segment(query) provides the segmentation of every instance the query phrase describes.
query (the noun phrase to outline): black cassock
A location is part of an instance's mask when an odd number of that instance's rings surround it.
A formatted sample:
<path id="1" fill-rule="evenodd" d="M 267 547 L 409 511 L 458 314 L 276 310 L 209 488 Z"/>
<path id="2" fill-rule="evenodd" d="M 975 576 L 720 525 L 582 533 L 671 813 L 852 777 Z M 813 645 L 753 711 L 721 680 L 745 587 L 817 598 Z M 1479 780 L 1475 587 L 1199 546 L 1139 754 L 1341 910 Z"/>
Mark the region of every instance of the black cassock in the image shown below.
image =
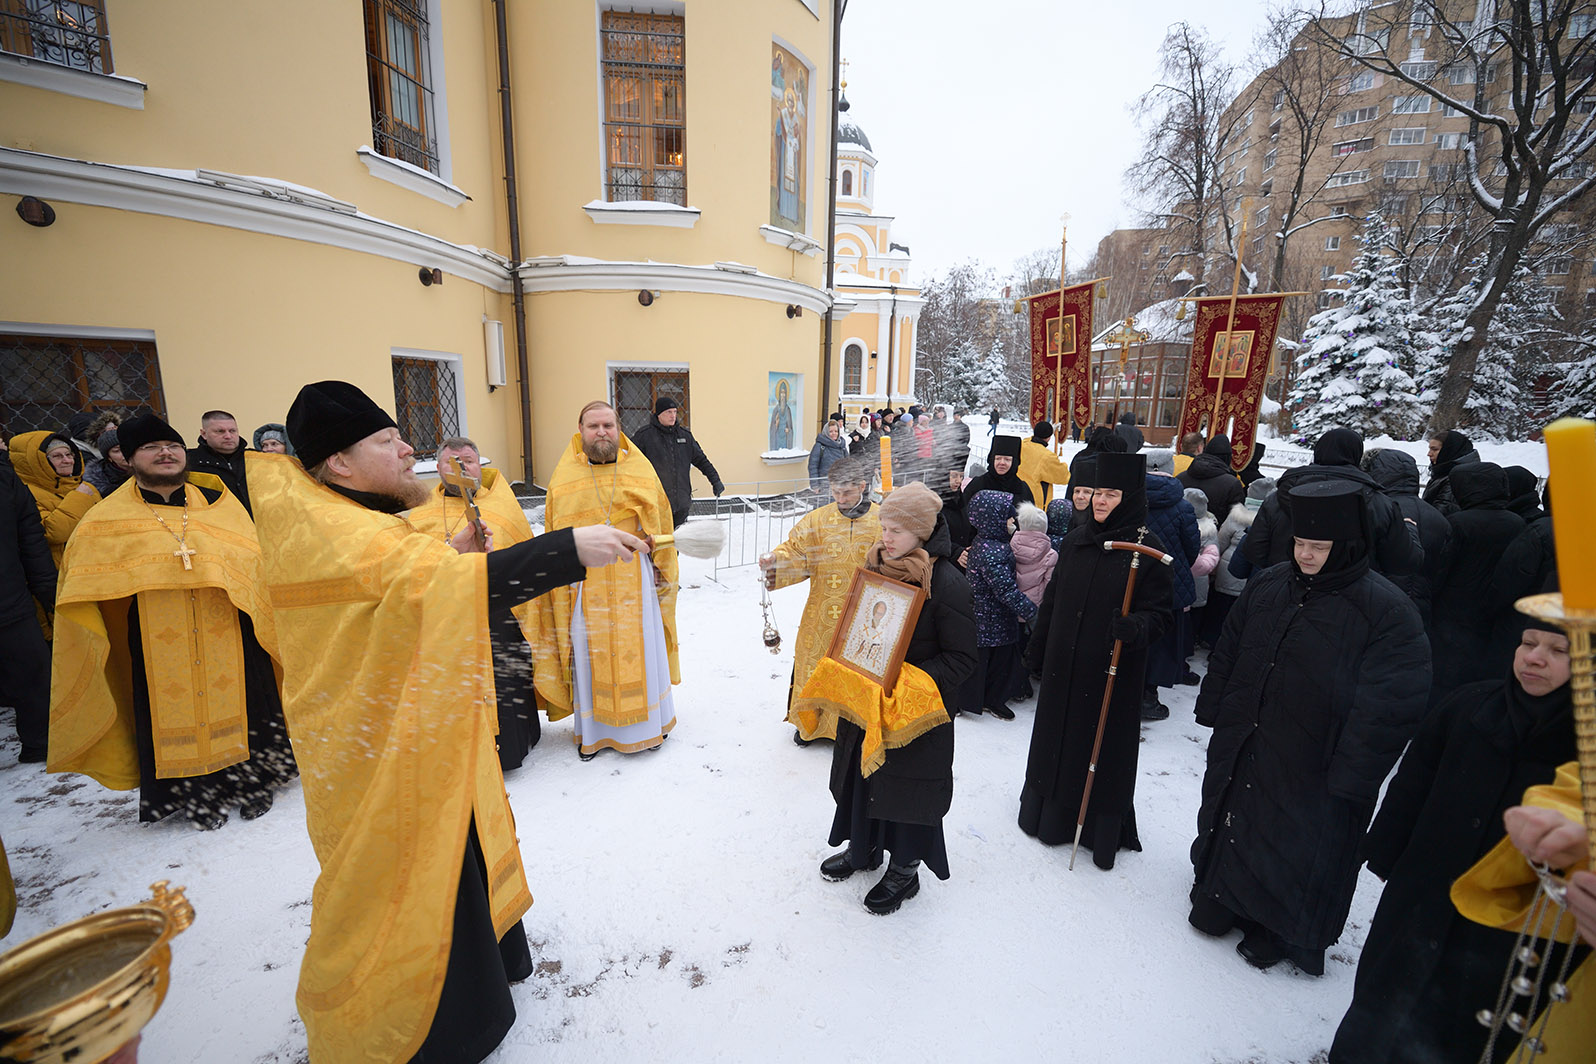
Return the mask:
<path id="1" fill-rule="evenodd" d="M 257 641 L 250 616 L 237 612 L 243 656 L 249 759 L 206 775 L 170 778 L 157 778 L 150 702 L 137 597 L 129 603 L 127 626 L 132 676 L 132 697 L 140 779 L 140 821 L 153 822 L 180 811 L 196 815 L 225 812 L 229 807 L 246 804 L 269 795 L 298 775 L 284 719 L 280 691 L 271 658 Z M 168 500 L 155 493 L 140 489 L 141 496 L 153 506 L 182 507 L 187 489 L 199 490 L 210 503 L 220 498 L 220 492 L 190 485 L 180 487 Z"/>
<path id="2" fill-rule="evenodd" d="M 1020 828 L 1050 846 L 1073 840 L 1101 708 L 1113 642 L 1110 626 L 1121 610 L 1131 569 L 1132 551 L 1102 549 L 1107 540 L 1136 541 L 1146 512 L 1143 495 L 1128 493 L 1103 527 L 1089 520 L 1065 535 L 1052 579 L 1045 590 L 1027 653 L 1027 664 L 1042 675 L 1019 815 Z M 1166 566 L 1143 556 L 1129 614 L 1139 629 L 1136 639 L 1122 648 L 1082 839 L 1100 866 L 1109 867 L 1118 849 L 1140 850 L 1133 805 L 1139 751 L 1141 702 L 1149 646 L 1164 633 L 1172 621 L 1172 581 Z M 1156 535 L 1143 535 L 1144 544 L 1163 551 Z"/>
<path id="3" fill-rule="evenodd" d="M 1436 705 L 1406 752 L 1362 848 L 1370 870 L 1387 881 L 1359 959 L 1353 1001 L 1336 1034 L 1330 1055 L 1331 1064 L 1385 1064 L 1389 1062 L 1478 1061 L 1488 1032 L 1473 1019 L 1478 1009 L 1493 1008 L 1514 945 L 1516 933 L 1475 924 L 1458 913 L 1450 897 L 1451 883 L 1504 838 L 1503 812 L 1521 803 L 1527 787 L 1551 782 L 1559 765 L 1577 757 L 1570 686 L 1539 697 L 1529 696 L 1511 675 L 1507 680 L 1466 685 Z M 1498 1039 L 1493 1060 L 1506 1060 L 1518 1043 L 1511 1037 Z M 1548 958 L 1549 970 L 1556 971 L 1557 958 Z"/>

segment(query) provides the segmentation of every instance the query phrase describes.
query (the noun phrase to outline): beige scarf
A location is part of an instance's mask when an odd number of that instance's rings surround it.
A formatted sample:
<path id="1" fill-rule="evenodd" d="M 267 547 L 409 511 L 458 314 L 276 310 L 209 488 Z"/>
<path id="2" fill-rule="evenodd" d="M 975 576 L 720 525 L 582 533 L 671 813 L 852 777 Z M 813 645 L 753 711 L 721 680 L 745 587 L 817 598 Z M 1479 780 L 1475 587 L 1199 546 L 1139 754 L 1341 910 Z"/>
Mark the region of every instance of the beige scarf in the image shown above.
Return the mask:
<path id="1" fill-rule="evenodd" d="M 925 548 L 917 548 L 896 559 L 887 558 L 884 554 L 883 544 L 878 541 L 869 550 L 866 557 L 866 568 L 901 582 L 920 586 L 926 593 L 928 599 L 931 594 L 931 578 L 933 562 Z"/>

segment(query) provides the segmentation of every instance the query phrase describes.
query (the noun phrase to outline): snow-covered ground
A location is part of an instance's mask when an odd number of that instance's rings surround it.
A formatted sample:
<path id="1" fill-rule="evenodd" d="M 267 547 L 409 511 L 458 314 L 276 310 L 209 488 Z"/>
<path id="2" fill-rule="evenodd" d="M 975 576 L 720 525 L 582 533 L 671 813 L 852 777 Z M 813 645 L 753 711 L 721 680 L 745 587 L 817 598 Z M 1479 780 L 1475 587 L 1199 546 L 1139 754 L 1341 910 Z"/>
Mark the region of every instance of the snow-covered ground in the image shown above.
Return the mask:
<path id="1" fill-rule="evenodd" d="M 1184 923 L 1206 731 L 1192 723 L 1192 687 L 1171 696 L 1172 719 L 1145 727 L 1137 810 L 1145 852 L 1122 855 L 1111 873 L 1030 840 L 1014 825 L 1033 708 L 1023 703 L 1013 723 L 987 717 L 957 720 L 956 797 L 945 823 L 954 878 L 944 884 L 926 874 L 920 895 L 891 917 L 872 917 L 860 904 L 875 875 L 832 885 L 817 874 L 833 809 L 827 787 L 830 747 L 796 748 L 781 717 L 803 585 L 773 595 L 785 641 L 780 656 L 764 651 L 755 569 L 727 570 L 710 582 L 707 563 L 684 560 L 680 724 L 660 752 L 577 760 L 568 721 L 553 725 L 508 785 L 536 903 L 524 921 L 539 964 L 535 976 L 515 989 L 520 1020 L 492 1061 L 766 1060 L 1059 1059 L 1184 1062 L 1307 1062 L 1326 1047 L 1351 994 L 1353 966 L 1378 888 L 1367 875 L 1324 979 L 1250 969 L 1234 952 L 1236 938 L 1208 940 Z M 306 1051 L 292 1001 L 316 869 L 297 786 L 263 819 L 201 834 L 184 825 L 137 825 L 135 796 L 18 763 L 9 718 L 0 721 L 0 825 L 19 888 L 20 912 L 7 946 L 86 913 L 139 901 L 157 878 L 187 885 L 197 922 L 174 941 L 171 993 L 144 1036 L 144 1059 L 161 1064 L 302 1061 Z"/>

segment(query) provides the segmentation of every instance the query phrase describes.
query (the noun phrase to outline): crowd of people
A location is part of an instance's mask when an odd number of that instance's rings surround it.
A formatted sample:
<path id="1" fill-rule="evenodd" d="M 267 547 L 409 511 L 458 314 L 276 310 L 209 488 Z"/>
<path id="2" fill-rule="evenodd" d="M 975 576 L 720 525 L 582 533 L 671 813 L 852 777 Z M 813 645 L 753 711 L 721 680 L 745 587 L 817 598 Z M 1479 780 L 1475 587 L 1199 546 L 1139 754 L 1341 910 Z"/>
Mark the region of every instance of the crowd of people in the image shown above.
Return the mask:
<path id="1" fill-rule="evenodd" d="M 1548 492 L 1528 470 L 1485 463 L 1461 431 L 1436 434 L 1427 487 L 1412 457 L 1335 428 L 1315 442 L 1312 461 L 1271 480 L 1253 460 L 1238 472 L 1227 437 L 1182 437 L 1178 451 L 1148 447 L 1134 421 L 1088 430 L 1085 447 L 1066 464 L 1045 421 L 1024 438 L 993 433 L 985 463 L 972 463 L 965 414 L 944 406 L 830 419 L 810 455 L 811 489 L 830 496 L 758 563 L 767 588 L 810 584 L 782 712 L 800 746 L 831 742 L 828 881 L 887 866 L 863 905 L 885 916 L 919 894 L 921 868 L 945 881 L 954 871 L 942 824 L 952 802 L 956 718 L 1017 719 L 1012 703 L 1036 699 L 1027 760 L 1015 766 L 1017 827 L 1043 844 L 1085 847 L 1102 870 L 1141 846 L 1134 809 L 1141 730 L 1170 716 L 1159 690 L 1197 684 L 1196 722 L 1212 730 L 1191 851 L 1190 925 L 1200 934 L 1231 935 L 1246 963 L 1319 975 L 1344 926 L 1361 866 L 1387 881 L 1331 1062 L 1476 1059 L 1485 1043 L 1472 1013 L 1490 1001 L 1514 936 L 1459 917 L 1447 888 L 1505 839 L 1504 814 L 1575 756 L 1568 637 L 1513 608 L 1520 596 L 1556 587 Z M 394 420 L 355 386 L 330 380 L 304 387 L 284 421 L 260 426 L 247 447 L 231 414 L 207 411 L 194 446 L 152 413 L 16 434 L 0 470 L 1 703 L 14 706 L 23 759 L 138 792 L 141 821 L 181 815 L 205 831 L 268 812 L 274 792 L 302 778 L 310 836 L 322 866 L 298 998 L 314 1058 L 477 1062 L 498 1044 L 515 1018 L 508 988 L 533 966 L 521 918 L 531 904 L 502 780 L 540 739 L 540 716 L 571 717 L 578 756 L 658 750 L 675 725 L 677 562 L 666 537 L 688 518 L 691 467 L 725 487 L 668 397 L 632 440 L 605 401 L 586 405 L 548 484 L 543 533 L 536 537 L 508 483 L 464 436 L 439 443 L 440 483 L 423 485 Z M 908 589 L 916 603 L 885 681 L 829 657 L 859 569 Z M 1534 817 L 1522 845 L 1543 853 L 1557 825 Z"/>

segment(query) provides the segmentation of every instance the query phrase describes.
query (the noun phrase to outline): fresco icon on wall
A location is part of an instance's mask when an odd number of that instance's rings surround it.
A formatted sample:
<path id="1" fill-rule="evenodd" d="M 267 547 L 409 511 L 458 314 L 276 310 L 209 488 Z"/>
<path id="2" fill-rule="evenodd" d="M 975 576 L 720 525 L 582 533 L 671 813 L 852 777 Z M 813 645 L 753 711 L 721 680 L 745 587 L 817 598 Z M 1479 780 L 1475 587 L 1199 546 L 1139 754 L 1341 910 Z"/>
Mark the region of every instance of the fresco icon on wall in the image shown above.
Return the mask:
<path id="1" fill-rule="evenodd" d="M 803 374 L 793 373 L 769 372 L 768 398 L 769 410 L 769 449 L 773 451 L 792 449 L 797 441 L 795 428 L 801 418 Z"/>
<path id="2" fill-rule="evenodd" d="M 809 123 L 807 105 L 809 74 L 807 66 L 792 53 L 778 44 L 773 44 L 771 73 L 772 155 L 770 187 L 770 224 L 797 233 L 805 232 L 807 218 L 806 205 L 807 197 L 805 155 L 807 151 Z"/>

